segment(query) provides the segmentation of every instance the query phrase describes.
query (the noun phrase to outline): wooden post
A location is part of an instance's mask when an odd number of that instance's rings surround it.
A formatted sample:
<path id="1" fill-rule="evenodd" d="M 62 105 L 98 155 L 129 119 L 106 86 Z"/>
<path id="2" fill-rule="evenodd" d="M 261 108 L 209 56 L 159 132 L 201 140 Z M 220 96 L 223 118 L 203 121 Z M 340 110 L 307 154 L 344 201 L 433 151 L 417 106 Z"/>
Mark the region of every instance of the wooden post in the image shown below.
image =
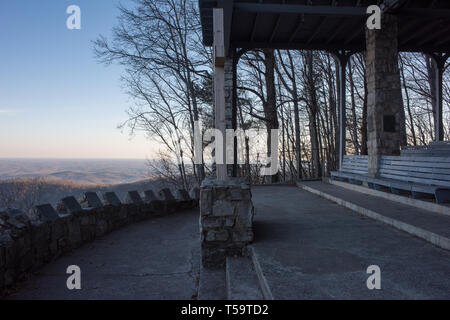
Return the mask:
<path id="1" fill-rule="evenodd" d="M 443 118 L 443 76 L 445 64 L 449 56 L 448 54 L 437 53 L 439 54 L 430 54 L 433 59 L 436 67 L 435 81 L 436 89 L 436 95 L 435 100 L 436 98 L 435 121 L 435 141 L 444 141 Z"/>
<path id="2" fill-rule="evenodd" d="M 437 94 L 436 101 L 436 123 L 435 140 L 438 141 L 443 141 L 444 139 L 443 122 L 443 75 L 444 67 L 443 65 L 439 65 L 436 71 L 436 96 Z"/>
<path id="3" fill-rule="evenodd" d="M 338 59 L 339 63 L 339 68 L 337 73 L 338 81 L 339 99 L 338 103 L 339 107 L 339 148 L 338 152 L 339 162 L 339 170 L 342 170 L 343 159 L 346 153 L 346 68 L 348 60 L 352 53 L 343 52 L 339 52 L 335 53 L 335 55 Z"/>
<path id="4" fill-rule="evenodd" d="M 227 167 L 225 162 L 226 156 L 226 129 L 225 106 L 225 71 L 224 67 L 225 59 L 224 30 L 224 23 L 223 8 L 213 8 L 213 15 L 214 41 L 213 49 L 214 53 L 214 87 L 215 109 L 215 128 L 221 132 L 223 139 L 223 145 L 219 146 L 215 145 L 216 149 L 223 148 L 222 159 L 218 158 L 218 153 L 216 150 L 216 176 L 217 180 L 228 180 Z"/>
<path id="5" fill-rule="evenodd" d="M 232 129 L 237 130 L 237 92 L 237 67 L 239 60 L 236 49 L 233 49 L 233 57 L 232 74 L 233 78 L 232 85 Z M 233 178 L 238 176 L 238 143 L 237 136 L 234 136 L 233 147 L 234 160 L 232 174 Z"/>

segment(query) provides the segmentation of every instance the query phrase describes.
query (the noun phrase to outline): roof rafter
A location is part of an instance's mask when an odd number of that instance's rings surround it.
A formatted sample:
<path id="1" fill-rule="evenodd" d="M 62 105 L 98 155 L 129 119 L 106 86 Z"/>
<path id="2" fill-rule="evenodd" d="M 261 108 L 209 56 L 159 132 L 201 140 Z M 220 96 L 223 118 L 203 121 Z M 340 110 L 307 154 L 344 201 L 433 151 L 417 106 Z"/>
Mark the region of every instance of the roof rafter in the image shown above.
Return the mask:
<path id="1" fill-rule="evenodd" d="M 277 4 L 249 3 L 239 2 L 234 4 L 234 9 L 245 12 L 266 13 L 273 13 L 282 14 L 280 13 L 319 15 L 348 16 L 366 16 L 366 8 L 350 6 L 346 7 L 342 6 L 331 6 L 303 5 L 281 4 Z"/>

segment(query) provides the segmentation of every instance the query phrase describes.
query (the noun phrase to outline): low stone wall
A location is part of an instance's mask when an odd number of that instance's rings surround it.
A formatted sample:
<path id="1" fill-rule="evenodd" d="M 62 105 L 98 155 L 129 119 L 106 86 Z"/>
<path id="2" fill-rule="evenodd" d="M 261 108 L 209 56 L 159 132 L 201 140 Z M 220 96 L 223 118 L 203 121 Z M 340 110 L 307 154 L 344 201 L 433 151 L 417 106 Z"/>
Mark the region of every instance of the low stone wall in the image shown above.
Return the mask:
<path id="1" fill-rule="evenodd" d="M 98 198 L 97 193 L 85 193 L 85 197 L 80 203 L 73 197 L 68 197 L 61 200 L 57 207 L 58 212 L 49 204 L 37 206 L 35 212 L 36 220 L 31 220 L 28 216 L 17 210 L 8 210 L 0 213 L 0 296 L 6 295 L 7 289 L 18 281 L 25 280 L 31 272 L 38 270 L 43 265 L 51 261 L 59 256 L 125 225 L 157 216 L 165 215 L 182 210 L 193 208 L 198 205 L 198 199 L 186 198 L 186 192 L 182 192 L 183 199 L 172 198 L 172 200 L 153 199 L 149 201 L 143 201 L 138 192 L 129 192 L 126 204 L 122 204 L 114 193 L 104 194 L 104 203 Z M 108 199 L 116 204 L 109 204 Z M 165 195 L 169 192 L 166 188 Z M 90 203 L 91 207 L 87 207 Z"/>
<path id="2" fill-rule="evenodd" d="M 250 186 L 246 185 L 241 179 L 232 178 L 226 181 L 218 181 L 214 179 L 206 180 L 202 183 L 200 195 L 200 220 L 202 255 L 202 263 L 204 267 L 211 268 L 223 267 L 227 256 L 241 256 L 246 254 L 246 246 L 253 241 L 253 231 L 252 226 L 253 222 L 254 210 Z"/>

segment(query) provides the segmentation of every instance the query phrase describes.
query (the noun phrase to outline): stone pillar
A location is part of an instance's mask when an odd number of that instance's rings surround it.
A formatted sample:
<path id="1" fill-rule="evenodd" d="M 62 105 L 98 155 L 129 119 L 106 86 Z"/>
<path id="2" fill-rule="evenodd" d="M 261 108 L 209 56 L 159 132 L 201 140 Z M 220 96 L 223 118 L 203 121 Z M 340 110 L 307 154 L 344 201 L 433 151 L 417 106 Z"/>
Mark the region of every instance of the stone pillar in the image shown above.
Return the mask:
<path id="1" fill-rule="evenodd" d="M 202 263 L 204 267 L 211 268 L 223 267 L 225 264 L 226 256 L 238 256 L 246 254 L 246 245 L 253 241 L 253 234 L 252 225 L 254 212 L 254 208 L 251 199 L 251 191 L 249 186 L 240 179 L 236 178 L 231 178 L 226 181 L 221 181 L 213 179 L 205 179 L 201 186 L 200 201 L 200 225 L 202 257 Z"/>
<path id="2" fill-rule="evenodd" d="M 368 91 L 368 117 L 367 121 L 368 131 L 369 175 L 374 176 L 378 175 L 379 161 L 381 155 L 399 155 L 401 146 L 406 144 L 405 117 L 401 89 L 400 74 L 398 66 L 398 48 L 397 38 L 398 32 L 397 19 L 394 15 L 382 14 L 381 30 L 366 30 L 366 72 Z"/>

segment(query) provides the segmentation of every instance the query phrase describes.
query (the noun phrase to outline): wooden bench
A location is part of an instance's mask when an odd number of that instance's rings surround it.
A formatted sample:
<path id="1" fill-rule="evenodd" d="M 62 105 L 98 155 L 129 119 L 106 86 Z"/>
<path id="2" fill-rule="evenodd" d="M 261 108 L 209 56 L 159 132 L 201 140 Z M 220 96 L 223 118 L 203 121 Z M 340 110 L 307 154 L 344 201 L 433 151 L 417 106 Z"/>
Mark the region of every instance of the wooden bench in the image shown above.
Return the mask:
<path id="1" fill-rule="evenodd" d="M 410 194 L 415 199 L 433 196 L 438 204 L 450 201 L 450 157 L 427 157 L 393 156 L 382 156 L 379 165 L 379 174 L 376 178 L 367 176 L 367 161 L 364 161 L 359 155 L 357 160 L 352 156 L 346 156 L 343 163 L 343 167 L 341 171 L 331 173 L 331 179 L 359 184 L 366 182 L 369 187 L 379 190 L 389 189 L 394 194 Z"/>
<path id="2" fill-rule="evenodd" d="M 442 141 L 438 142 L 430 142 L 429 145 L 423 146 L 410 146 L 404 147 L 401 151 L 401 156 L 413 156 L 424 157 L 422 156 L 431 157 L 450 157 L 450 141 Z"/>
<path id="3" fill-rule="evenodd" d="M 339 172 L 331 172 L 332 179 L 345 182 L 349 182 L 355 184 L 361 185 L 364 180 L 365 176 L 368 172 L 368 156 L 349 155 L 345 155 L 343 159 L 342 168 Z"/>

